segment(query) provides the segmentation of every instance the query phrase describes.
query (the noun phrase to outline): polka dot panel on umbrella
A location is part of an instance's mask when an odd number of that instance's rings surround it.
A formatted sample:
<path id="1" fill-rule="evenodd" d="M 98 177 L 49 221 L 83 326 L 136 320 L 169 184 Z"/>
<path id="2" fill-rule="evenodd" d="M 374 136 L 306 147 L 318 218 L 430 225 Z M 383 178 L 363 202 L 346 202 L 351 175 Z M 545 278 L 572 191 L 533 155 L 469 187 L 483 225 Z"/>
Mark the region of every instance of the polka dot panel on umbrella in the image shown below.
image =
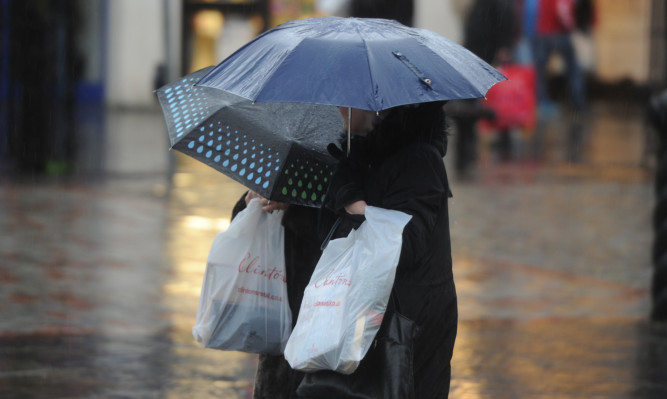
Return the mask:
<path id="1" fill-rule="evenodd" d="M 181 137 L 202 121 L 209 116 L 211 111 L 208 106 L 203 94 L 203 89 L 192 85 L 199 79 L 192 77 L 190 78 L 184 78 L 176 85 L 165 90 L 164 94 L 177 138 Z"/>
<path id="2" fill-rule="evenodd" d="M 268 189 L 271 184 L 272 177 L 276 177 L 280 167 L 281 153 L 275 149 L 258 142 L 221 121 L 204 124 L 188 135 L 182 142 L 187 147 L 186 151 L 216 168 L 233 172 L 235 180 L 249 187 L 254 186 L 258 189 Z"/>

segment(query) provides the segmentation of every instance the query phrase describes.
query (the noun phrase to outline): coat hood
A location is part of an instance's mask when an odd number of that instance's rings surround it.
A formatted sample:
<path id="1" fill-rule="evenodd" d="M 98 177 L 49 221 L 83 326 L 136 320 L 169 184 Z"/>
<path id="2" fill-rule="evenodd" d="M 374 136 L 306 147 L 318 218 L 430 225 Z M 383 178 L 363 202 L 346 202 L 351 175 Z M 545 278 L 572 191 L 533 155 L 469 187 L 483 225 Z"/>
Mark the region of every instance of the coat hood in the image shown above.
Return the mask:
<path id="1" fill-rule="evenodd" d="M 445 102 L 433 102 L 397 107 L 380 114 L 374 128 L 364 137 L 355 136 L 352 146 L 361 145 L 366 147 L 368 158 L 371 163 L 380 162 L 413 143 L 420 142 L 433 145 L 443 158 L 446 154 L 447 146 L 447 137 L 444 111 L 442 108 Z"/>

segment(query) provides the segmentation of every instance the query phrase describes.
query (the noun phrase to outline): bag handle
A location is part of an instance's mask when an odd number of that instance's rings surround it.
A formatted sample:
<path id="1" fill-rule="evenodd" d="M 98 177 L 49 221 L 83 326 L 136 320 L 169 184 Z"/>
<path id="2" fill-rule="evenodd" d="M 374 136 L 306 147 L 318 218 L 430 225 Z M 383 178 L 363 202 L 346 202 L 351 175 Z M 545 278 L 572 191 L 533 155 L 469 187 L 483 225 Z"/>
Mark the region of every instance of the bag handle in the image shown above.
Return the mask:
<path id="1" fill-rule="evenodd" d="M 323 251 L 327 246 L 340 223 L 341 223 L 342 217 L 338 217 L 331 228 L 329 232 L 322 243 L 320 249 Z"/>

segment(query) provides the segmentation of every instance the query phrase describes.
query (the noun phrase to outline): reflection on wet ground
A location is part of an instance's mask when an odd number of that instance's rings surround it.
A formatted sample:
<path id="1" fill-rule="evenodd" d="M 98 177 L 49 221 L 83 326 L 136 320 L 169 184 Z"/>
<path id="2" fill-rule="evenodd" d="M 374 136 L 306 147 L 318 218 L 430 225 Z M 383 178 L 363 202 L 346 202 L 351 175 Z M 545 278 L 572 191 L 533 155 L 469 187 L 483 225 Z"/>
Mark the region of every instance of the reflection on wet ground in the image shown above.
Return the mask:
<path id="1" fill-rule="evenodd" d="M 251 398 L 252 380 L 255 369 L 255 358 L 245 354 L 229 352 L 224 354 L 192 347 L 190 331 L 177 332 L 165 330 L 148 335 L 127 333 L 112 335 L 95 333 L 87 334 L 23 335 L 1 339 L 3 361 L 0 376 L 0 392 L 3 398 L 229 398 Z"/>
<path id="2" fill-rule="evenodd" d="M 650 306 L 652 179 L 651 143 L 637 106 L 606 104 L 593 106 L 574 137 L 564 119 L 550 120 L 536 134 L 514 132 L 511 159 L 503 163 L 494 148 L 494 133 L 480 135 L 477 166 L 466 180 L 452 175 L 451 228 L 460 311 L 460 328 L 454 356 L 451 398 L 667 398 L 667 333 L 646 321 Z M 208 248 L 217 232 L 227 227 L 232 206 L 245 189 L 204 165 L 168 151 L 160 113 L 114 113 L 106 114 L 104 139 L 90 144 L 98 146 L 81 168 L 95 173 L 84 180 L 0 184 L 0 398 L 152 398 L 251 398 L 256 359 L 255 355 L 200 349 L 191 335 Z"/>
<path id="3" fill-rule="evenodd" d="M 460 325 L 453 374 L 452 398 L 470 399 L 485 398 L 509 399 L 514 398 L 602 398 L 611 399 L 634 398 L 660 398 L 665 396 L 667 376 L 667 342 L 648 331 L 643 324 L 629 321 L 594 318 L 557 318 L 526 322 L 516 320 L 464 322 Z"/>

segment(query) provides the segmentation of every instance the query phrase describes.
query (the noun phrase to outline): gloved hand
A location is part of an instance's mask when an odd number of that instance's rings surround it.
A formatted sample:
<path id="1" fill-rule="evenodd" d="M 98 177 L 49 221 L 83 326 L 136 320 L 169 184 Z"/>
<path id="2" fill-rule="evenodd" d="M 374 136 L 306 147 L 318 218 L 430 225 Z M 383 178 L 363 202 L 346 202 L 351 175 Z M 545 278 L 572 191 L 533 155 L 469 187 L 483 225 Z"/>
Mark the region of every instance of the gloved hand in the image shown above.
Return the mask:
<path id="1" fill-rule="evenodd" d="M 329 184 L 326 205 L 335 212 L 340 214 L 345 212 L 344 207 L 352 203 L 365 199 L 364 183 L 368 168 L 368 151 L 365 138 L 356 136 L 351 141 L 350 155 L 346 155 L 346 145 L 342 145 L 342 149 L 331 143 L 327 148 L 331 155 L 339 160 Z"/>

